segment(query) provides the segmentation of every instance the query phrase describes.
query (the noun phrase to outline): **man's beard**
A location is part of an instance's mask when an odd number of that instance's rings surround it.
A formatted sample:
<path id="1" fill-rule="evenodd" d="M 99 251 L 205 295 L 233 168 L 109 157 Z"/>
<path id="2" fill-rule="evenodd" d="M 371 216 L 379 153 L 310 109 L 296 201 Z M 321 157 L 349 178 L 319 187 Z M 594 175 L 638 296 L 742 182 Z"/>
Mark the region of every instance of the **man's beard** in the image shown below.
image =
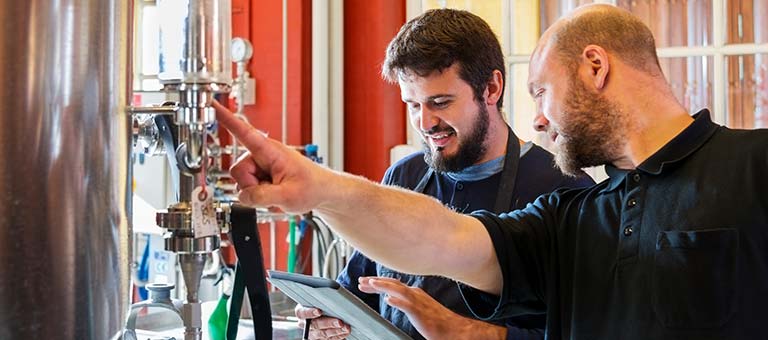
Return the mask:
<path id="1" fill-rule="evenodd" d="M 482 104 L 478 104 L 478 113 L 471 131 L 466 135 L 458 140 L 458 146 L 454 155 L 450 156 L 443 155 L 442 148 L 438 147 L 436 152 L 432 150 L 425 140 L 423 142 L 425 153 L 424 157 L 425 161 L 430 167 L 439 172 L 458 172 L 478 162 L 485 154 L 487 150 L 486 141 L 489 125 L 489 113 L 486 107 Z M 440 132 L 456 132 L 452 127 L 442 127 L 438 125 L 426 132 L 426 134 L 432 134 Z"/>
<path id="2" fill-rule="evenodd" d="M 571 80 L 565 101 L 565 110 L 562 114 L 562 121 L 555 130 L 562 139 L 555 160 L 558 167 L 566 174 L 573 176 L 577 176 L 583 168 L 607 164 L 619 158 L 625 139 L 627 124 L 618 107 L 600 94 L 589 89 L 574 75 Z"/>

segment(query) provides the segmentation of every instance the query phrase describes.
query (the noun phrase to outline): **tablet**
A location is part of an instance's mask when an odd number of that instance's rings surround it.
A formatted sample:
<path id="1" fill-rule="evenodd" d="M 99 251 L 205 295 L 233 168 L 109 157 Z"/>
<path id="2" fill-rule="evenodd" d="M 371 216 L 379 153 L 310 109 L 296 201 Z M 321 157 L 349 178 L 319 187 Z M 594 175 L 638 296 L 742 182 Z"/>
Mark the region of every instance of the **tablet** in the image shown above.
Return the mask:
<path id="1" fill-rule="evenodd" d="M 324 315 L 340 319 L 351 326 L 351 335 L 346 339 L 355 340 L 412 340 L 409 336 L 385 319 L 376 311 L 372 309 L 356 296 L 343 287 L 337 282 L 333 280 L 299 274 L 270 270 L 268 280 L 288 296 L 303 306 L 317 308 L 323 311 Z"/>

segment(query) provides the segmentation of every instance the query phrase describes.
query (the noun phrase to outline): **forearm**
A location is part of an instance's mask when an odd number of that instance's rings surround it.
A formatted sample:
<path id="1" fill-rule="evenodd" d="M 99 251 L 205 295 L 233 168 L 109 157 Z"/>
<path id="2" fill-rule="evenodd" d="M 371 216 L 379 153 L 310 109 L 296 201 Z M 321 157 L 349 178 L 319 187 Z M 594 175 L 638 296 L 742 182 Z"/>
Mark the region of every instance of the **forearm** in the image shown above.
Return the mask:
<path id="1" fill-rule="evenodd" d="M 405 272 L 424 275 L 440 275 L 453 278 L 485 291 L 499 292 L 501 284 L 500 271 L 490 238 L 481 223 L 474 218 L 451 211 L 433 198 L 395 187 L 384 187 L 357 176 L 335 173 L 329 177 L 321 189 L 323 198 L 314 211 L 320 215 L 343 237 L 367 256 L 389 267 Z"/>
<path id="2" fill-rule="evenodd" d="M 444 333 L 440 338 L 447 338 L 461 340 L 486 339 L 489 340 L 507 340 L 507 328 L 477 320 L 461 317 L 464 322 L 458 322 Z"/>

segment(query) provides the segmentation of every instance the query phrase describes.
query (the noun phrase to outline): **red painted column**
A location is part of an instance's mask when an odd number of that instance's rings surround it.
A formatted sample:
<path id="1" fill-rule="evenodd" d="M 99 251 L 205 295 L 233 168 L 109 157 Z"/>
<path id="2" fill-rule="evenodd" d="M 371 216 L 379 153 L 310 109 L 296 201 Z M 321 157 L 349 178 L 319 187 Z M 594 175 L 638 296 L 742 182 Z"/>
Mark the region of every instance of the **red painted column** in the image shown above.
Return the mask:
<path id="1" fill-rule="evenodd" d="M 245 114 L 254 126 L 265 131 L 274 139 L 282 140 L 282 86 L 283 54 L 282 1 L 233 0 L 232 7 L 233 11 L 232 26 L 233 37 L 243 37 L 249 40 L 253 46 L 253 55 L 248 66 L 249 75 L 256 80 L 255 89 L 248 89 L 255 92 L 255 104 L 245 106 Z M 311 130 L 311 0 L 288 0 L 287 55 L 288 78 L 287 83 L 288 143 L 297 145 L 310 142 Z"/>
<path id="2" fill-rule="evenodd" d="M 247 90 L 255 92 L 255 104 L 245 106 L 245 113 L 252 125 L 266 132 L 275 140 L 282 140 L 283 32 L 283 14 L 282 1 L 232 0 L 232 36 L 247 38 L 253 46 L 253 55 L 248 67 L 249 75 L 256 80 L 256 86 Z M 311 136 L 311 0 L 288 0 L 287 39 L 287 65 L 288 69 L 287 84 L 287 140 L 288 144 L 299 145 L 310 143 Z M 285 240 L 288 230 L 287 223 L 279 222 L 276 229 L 276 255 L 277 269 L 285 271 L 288 245 Z M 267 268 L 269 268 L 269 255 L 271 250 L 268 224 L 258 224 Z M 308 249 L 303 249 L 302 254 L 309 254 Z M 306 247 L 310 242 L 303 242 Z"/>
<path id="3" fill-rule="evenodd" d="M 389 164 L 389 152 L 393 146 L 406 143 L 406 130 L 405 107 L 401 100 L 398 87 L 382 80 L 380 73 L 386 47 L 405 22 L 405 0 L 375 0 L 361 1 L 344 1 L 344 165 L 345 171 L 365 176 L 376 181 L 380 180 Z"/>

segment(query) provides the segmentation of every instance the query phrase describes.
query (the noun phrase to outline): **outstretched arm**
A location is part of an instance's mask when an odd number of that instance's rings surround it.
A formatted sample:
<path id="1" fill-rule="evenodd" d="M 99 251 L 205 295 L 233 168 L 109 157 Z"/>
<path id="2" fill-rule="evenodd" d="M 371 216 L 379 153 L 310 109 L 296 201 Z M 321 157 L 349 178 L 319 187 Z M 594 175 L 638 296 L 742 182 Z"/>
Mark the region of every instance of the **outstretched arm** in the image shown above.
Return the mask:
<path id="1" fill-rule="evenodd" d="M 367 256 L 387 266 L 405 272 L 424 275 L 440 275 L 452 278 L 484 291 L 499 294 L 502 285 L 501 272 L 489 235 L 480 222 L 474 218 L 456 213 L 444 207 L 435 199 L 402 189 L 381 186 L 363 178 L 330 170 L 317 165 L 290 148 L 268 137 L 250 125 L 238 119 L 222 106 L 217 104 L 217 118 L 249 151 L 232 167 L 231 172 L 241 190 L 239 196 L 242 203 L 253 206 L 275 208 L 292 213 L 302 213 L 313 210 L 324 218 L 343 237 Z"/>

